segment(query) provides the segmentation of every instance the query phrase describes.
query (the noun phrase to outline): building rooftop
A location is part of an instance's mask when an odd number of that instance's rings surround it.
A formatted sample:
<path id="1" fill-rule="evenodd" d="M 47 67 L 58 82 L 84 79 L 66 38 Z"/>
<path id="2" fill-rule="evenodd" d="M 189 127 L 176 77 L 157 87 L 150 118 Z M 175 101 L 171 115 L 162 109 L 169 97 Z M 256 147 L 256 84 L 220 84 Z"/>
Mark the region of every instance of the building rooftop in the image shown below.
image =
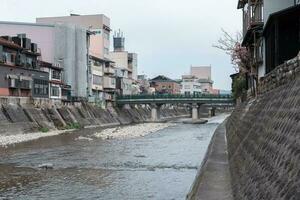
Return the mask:
<path id="1" fill-rule="evenodd" d="M 160 75 L 156 77 L 150 80 L 150 81 L 155 82 L 176 82 L 176 81 L 169 78 L 163 75 Z"/>

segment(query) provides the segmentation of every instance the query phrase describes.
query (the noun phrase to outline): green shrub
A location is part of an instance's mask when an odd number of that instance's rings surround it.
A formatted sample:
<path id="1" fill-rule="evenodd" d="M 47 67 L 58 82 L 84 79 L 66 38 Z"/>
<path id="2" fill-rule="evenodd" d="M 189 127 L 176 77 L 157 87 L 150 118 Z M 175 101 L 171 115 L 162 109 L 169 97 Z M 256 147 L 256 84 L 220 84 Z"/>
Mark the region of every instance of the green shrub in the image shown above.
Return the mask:
<path id="1" fill-rule="evenodd" d="M 41 127 L 39 130 L 39 131 L 44 133 L 49 132 L 49 128 L 45 127 Z"/>
<path id="2" fill-rule="evenodd" d="M 78 123 L 68 123 L 66 127 L 64 128 L 67 129 L 80 129 L 81 127 L 82 126 Z"/>
<path id="3" fill-rule="evenodd" d="M 232 89 L 234 98 L 236 99 L 243 96 L 246 92 L 246 87 L 247 85 L 246 80 L 244 76 L 240 76 L 236 78 L 233 83 L 233 87 Z"/>

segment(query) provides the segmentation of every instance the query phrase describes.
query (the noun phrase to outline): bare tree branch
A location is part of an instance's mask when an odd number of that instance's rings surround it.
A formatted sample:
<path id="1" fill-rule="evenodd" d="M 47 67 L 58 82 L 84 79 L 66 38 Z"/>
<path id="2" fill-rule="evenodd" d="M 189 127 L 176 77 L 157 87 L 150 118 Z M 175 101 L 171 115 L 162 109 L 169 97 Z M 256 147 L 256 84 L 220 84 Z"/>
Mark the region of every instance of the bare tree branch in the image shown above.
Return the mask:
<path id="1" fill-rule="evenodd" d="M 233 36 L 223 29 L 221 29 L 222 33 L 222 37 L 219 38 L 218 43 L 219 44 L 214 44 L 213 47 L 214 47 L 221 50 L 225 52 L 226 54 L 231 56 L 231 63 L 233 64 L 233 68 L 238 72 L 245 73 L 247 72 L 251 63 L 251 57 L 250 53 L 247 48 L 241 45 L 243 37 L 241 32 L 237 32 L 235 36 Z"/>

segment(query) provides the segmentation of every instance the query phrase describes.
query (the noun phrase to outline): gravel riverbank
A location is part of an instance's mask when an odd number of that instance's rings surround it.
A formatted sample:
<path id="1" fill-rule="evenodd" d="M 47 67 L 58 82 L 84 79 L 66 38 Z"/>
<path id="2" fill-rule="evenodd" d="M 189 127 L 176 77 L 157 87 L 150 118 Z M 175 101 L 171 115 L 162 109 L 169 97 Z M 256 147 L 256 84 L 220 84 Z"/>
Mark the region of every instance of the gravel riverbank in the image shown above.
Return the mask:
<path id="1" fill-rule="evenodd" d="M 174 123 L 144 123 L 142 124 L 132 125 L 128 126 L 112 128 L 104 129 L 103 131 L 95 133 L 94 136 L 98 138 L 107 139 L 124 139 L 140 137 L 146 136 L 146 135 L 163 129 L 175 125 Z"/>
<path id="2" fill-rule="evenodd" d="M 44 132 L 40 132 L 24 134 L 20 134 L 4 136 L 0 136 L 0 147 L 8 147 L 6 146 L 11 145 L 15 144 L 29 141 L 38 139 L 43 137 L 47 137 L 59 135 L 67 132 L 74 131 L 72 130 L 55 130 L 57 131 Z"/>

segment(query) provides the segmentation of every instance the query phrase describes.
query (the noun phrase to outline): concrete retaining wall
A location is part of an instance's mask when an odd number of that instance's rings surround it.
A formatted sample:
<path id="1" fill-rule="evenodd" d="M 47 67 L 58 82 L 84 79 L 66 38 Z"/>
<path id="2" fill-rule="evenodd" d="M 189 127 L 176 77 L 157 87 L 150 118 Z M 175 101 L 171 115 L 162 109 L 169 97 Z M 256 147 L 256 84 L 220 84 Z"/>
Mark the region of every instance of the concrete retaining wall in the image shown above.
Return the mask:
<path id="1" fill-rule="evenodd" d="M 261 95 L 254 101 L 238 106 L 228 120 L 227 125 L 228 150 L 234 198 L 238 200 L 277 199 L 284 199 L 295 200 L 300 198 L 300 92 L 299 57 L 280 66 L 272 73 L 265 78 L 260 88 Z"/>
<path id="2" fill-rule="evenodd" d="M 0 106 L 0 135 L 8 135 L 33 132 L 36 132 L 46 128 L 50 130 L 63 129 L 79 123 L 80 127 L 101 126 L 108 126 L 125 124 L 147 122 L 151 121 L 151 111 L 148 107 L 128 108 L 115 108 L 103 109 L 99 107 L 88 104 L 66 105 L 67 106 L 48 104 L 34 104 L 29 102 L 22 104 L 18 101 L 14 102 L 4 100 Z M 162 110 L 163 118 L 167 118 L 184 115 L 188 115 L 189 111 L 184 109 L 172 108 L 163 108 Z"/>

